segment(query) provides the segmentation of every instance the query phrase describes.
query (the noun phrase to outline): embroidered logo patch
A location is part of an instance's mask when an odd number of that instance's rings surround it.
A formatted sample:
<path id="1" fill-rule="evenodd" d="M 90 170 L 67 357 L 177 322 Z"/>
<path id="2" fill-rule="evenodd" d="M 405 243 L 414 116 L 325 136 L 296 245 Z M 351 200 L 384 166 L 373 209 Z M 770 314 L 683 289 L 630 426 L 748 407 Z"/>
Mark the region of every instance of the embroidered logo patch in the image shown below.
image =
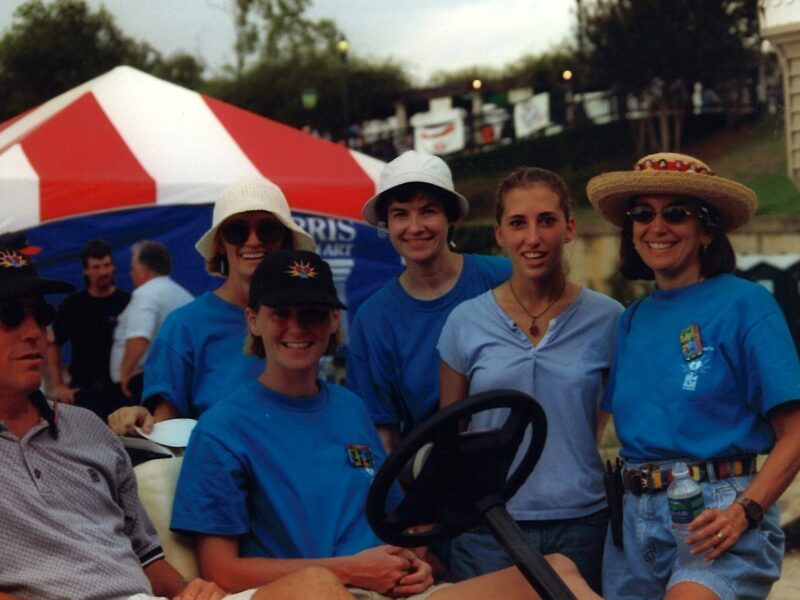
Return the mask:
<path id="1" fill-rule="evenodd" d="M 100 483 L 101 480 L 100 476 L 97 471 L 93 468 L 88 468 L 87 471 L 93 483 Z"/>
<path id="2" fill-rule="evenodd" d="M 348 458 L 351 465 L 356 468 L 372 469 L 374 464 L 372 451 L 368 445 L 350 444 L 346 446 Z"/>
<path id="3" fill-rule="evenodd" d="M 302 261 L 293 261 L 286 273 L 291 276 L 303 279 L 309 279 L 317 277 L 318 273 L 309 263 Z"/>
<path id="4" fill-rule="evenodd" d="M 703 346 L 699 327 L 695 322 L 680 332 L 679 337 L 681 348 L 684 358 L 687 362 L 697 358 L 703 354 Z"/>
<path id="5" fill-rule="evenodd" d="M 0 251 L 0 267 L 9 268 L 20 268 L 29 264 L 29 260 L 24 256 L 12 250 L 8 250 L 6 251 Z"/>

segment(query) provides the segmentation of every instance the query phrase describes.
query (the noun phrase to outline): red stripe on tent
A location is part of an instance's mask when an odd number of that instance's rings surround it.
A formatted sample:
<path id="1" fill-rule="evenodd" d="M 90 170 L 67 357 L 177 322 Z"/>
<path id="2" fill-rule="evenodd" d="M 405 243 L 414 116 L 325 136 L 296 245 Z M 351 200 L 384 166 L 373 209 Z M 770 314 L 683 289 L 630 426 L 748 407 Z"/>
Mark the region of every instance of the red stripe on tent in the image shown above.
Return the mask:
<path id="1" fill-rule="evenodd" d="M 314 137 L 287 126 L 204 95 L 204 100 L 251 161 L 264 176 L 278 185 L 284 192 L 292 208 L 354 219 L 363 220 L 361 213 L 362 204 L 374 193 L 374 183 L 357 164 L 345 147 Z"/>
<path id="2" fill-rule="evenodd" d="M 156 203 L 156 184 L 144 170 L 105 114 L 93 95 L 87 92 L 25 138 L 21 145 L 40 178 L 40 217 L 42 222 L 71 215 Z"/>

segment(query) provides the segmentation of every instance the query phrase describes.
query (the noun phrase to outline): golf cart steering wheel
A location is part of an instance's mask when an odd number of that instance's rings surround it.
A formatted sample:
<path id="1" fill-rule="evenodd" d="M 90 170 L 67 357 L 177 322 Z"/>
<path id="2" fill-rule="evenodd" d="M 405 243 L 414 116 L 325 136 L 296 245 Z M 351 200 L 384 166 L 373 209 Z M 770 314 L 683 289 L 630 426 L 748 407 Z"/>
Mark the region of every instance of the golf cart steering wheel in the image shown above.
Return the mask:
<path id="1" fill-rule="evenodd" d="M 544 410 L 532 397 L 516 391 L 500 390 L 474 395 L 450 405 L 416 427 L 389 456 L 374 479 L 367 498 L 367 517 L 375 533 L 387 543 L 407 547 L 435 544 L 484 523 L 531 584 L 545 599 L 575 599 L 573 594 L 537 550 L 531 546 L 505 508 L 505 504 L 525 481 L 540 457 L 546 440 L 547 426 Z M 507 409 L 508 417 L 500 428 L 463 432 L 463 422 L 475 414 L 490 409 Z M 393 508 L 387 509 L 387 500 L 400 493 L 396 481 L 410 466 L 411 480 L 405 484 L 405 495 Z M 527 436 L 529 440 L 522 455 L 518 456 Z"/>
<path id="2" fill-rule="evenodd" d="M 408 547 L 435 544 L 480 524 L 483 512 L 495 504 L 504 504 L 524 482 L 540 457 L 546 438 L 547 426 L 544 411 L 531 397 L 516 391 L 500 390 L 478 394 L 452 404 L 417 426 L 390 455 L 374 479 L 367 499 L 367 514 L 370 524 L 378 535 L 389 543 Z M 501 428 L 481 431 L 462 431 L 462 423 L 475 414 L 490 409 L 511 409 L 508 417 Z M 414 477 L 399 505 L 390 511 L 386 510 L 386 500 L 394 483 L 409 462 L 413 461 Z M 513 472 L 509 472 L 529 425 L 532 429 L 531 442 Z"/>

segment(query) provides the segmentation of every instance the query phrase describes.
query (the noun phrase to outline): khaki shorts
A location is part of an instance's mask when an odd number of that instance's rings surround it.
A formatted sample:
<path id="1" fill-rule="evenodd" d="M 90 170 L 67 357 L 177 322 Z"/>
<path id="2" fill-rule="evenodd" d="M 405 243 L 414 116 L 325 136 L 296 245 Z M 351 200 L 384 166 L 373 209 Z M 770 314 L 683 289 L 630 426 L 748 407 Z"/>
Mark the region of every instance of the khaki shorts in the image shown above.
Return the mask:
<path id="1" fill-rule="evenodd" d="M 374 591 L 357 588 L 347 587 L 348 591 L 355 596 L 356 600 L 397 600 L 393 597 L 387 596 Z M 425 600 L 435 592 L 450 586 L 450 583 L 444 583 L 442 584 L 434 585 L 430 587 L 423 592 L 412 596 L 404 597 L 404 600 Z"/>

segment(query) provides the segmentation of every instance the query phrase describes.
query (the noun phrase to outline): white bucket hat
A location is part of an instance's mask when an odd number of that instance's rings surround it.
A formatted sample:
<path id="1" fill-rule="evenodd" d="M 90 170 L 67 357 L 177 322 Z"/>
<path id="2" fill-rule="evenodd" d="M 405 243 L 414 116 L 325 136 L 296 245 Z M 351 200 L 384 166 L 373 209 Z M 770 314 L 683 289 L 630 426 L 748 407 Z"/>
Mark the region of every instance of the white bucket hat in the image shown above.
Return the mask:
<path id="1" fill-rule="evenodd" d="M 464 196 L 455 191 L 451 172 L 444 160 L 437 156 L 421 153 L 413 150 L 409 150 L 387 164 L 381 172 L 377 193 L 366 202 L 362 209 L 362 214 L 365 220 L 373 226 L 378 226 L 379 218 L 376 211 L 376 204 L 383 193 L 405 183 L 427 183 L 451 193 L 457 200 L 459 217 L 466 215 L 469 210 L 469 204 Z"/>
<path id="2" fill-rule="evenodd" d="M 225 220 L 234 215 L 254 211 L 265 211 L 271 213 L 287 228 L 291 231 L 294 239 L 294 249 L 315 251 L 316 246 L 311 236 L 294 223 L 286 198 L 279 187 L 266 179 L 257 177 L 247 177 L 238 180 L 224 190 L 222 197 L 215 202 L 211 228 L 199 239 L 195 246 L 196 250 L 209 262 L 213 259 L 215 252 L 215 239 L 218 228 Z"/>

